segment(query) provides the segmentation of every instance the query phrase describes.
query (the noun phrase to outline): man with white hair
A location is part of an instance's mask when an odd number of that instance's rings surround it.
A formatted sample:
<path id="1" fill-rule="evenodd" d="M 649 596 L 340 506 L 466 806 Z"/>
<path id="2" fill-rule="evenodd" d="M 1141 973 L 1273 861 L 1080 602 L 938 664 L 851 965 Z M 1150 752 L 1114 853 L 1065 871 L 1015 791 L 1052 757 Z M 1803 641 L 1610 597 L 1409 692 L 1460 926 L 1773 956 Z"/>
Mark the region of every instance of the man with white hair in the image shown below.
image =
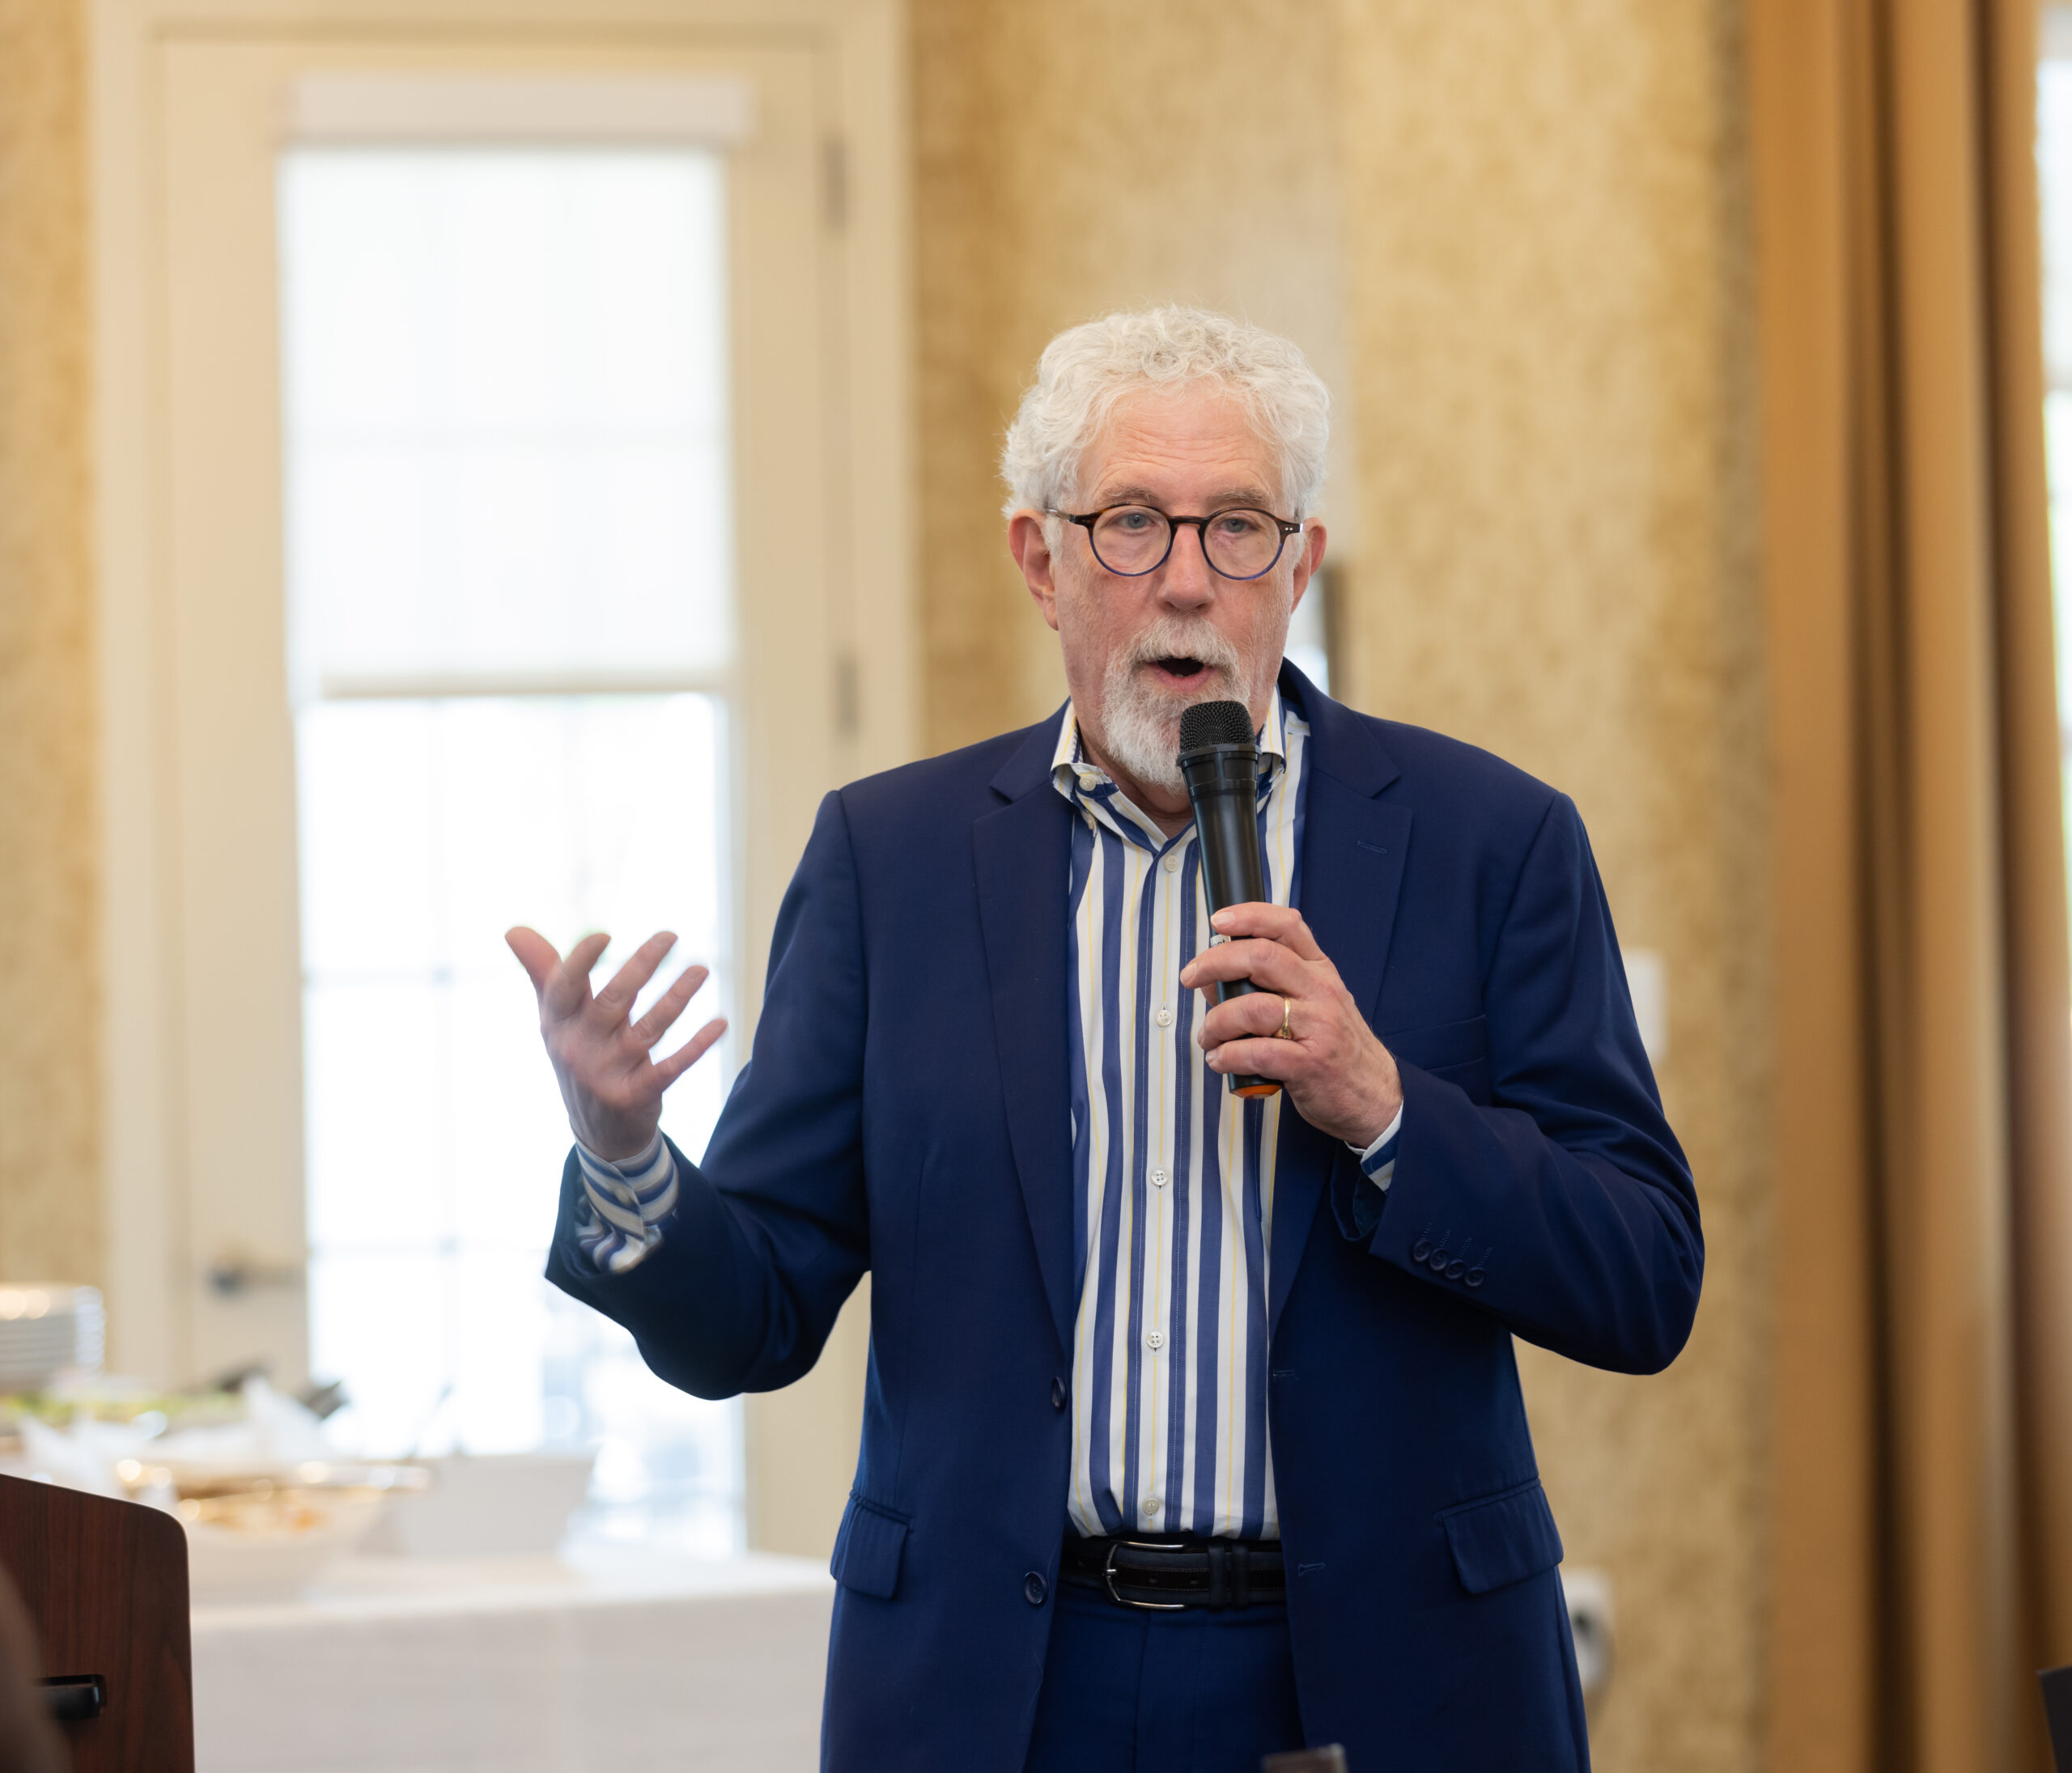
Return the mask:
<path id="1" fill-rule="evenodd" d="M 1619 1372 L 1664 1368 L 1688 1336 L 1703 1268 L 1696 1195 L 1641 1050 L 1606 902 L 1573 804 L 1484 752 L 1335 704 L 1281 658 L 1290 617 L 1321 561 L 1327 393 L 1293 345 L 1221 316 L 1173 308 L 1108 316 L 1055 339 L 1007 436 L 1008 545 L 1062 648 L 1071 700 L 1039 724 L 829 795 L 780 914 L 754 1050 L 699 1165 L 659 1135 L 661 1093 L 718 1036 L 716 1021 L 660 1063 L 650 1055 L 704 977 L 692 968 L 637 1020 L 630 1008 L 674 940 L 658 935 L 592 996 L 599 935 L 561 957 L 534 931 L 513 931 L 575 1131 L 550 1276 L 631 1330 L 661 1376 L 707 1398 L 785 1385 L 811 1368 L 849 1291 L 872 1271 L 872 1348 L 860 1461 L 838 1542 L 822 1762 L 837 1770 L 1255 1770 L 1267 1752 L 1340 1741 L 1352 1769 L 1582 1769 L 1588 1754 L 1552 1516 L 1536 1475 L 1511 1338 Z M 1176 737 L 1182 710 L 1204 700 L 1243 702 L 1257 734 L 1263 899 L 1208 915 Z M 1284 1086 L 1263 1101 L 1225 1088 L 1246 1074 Z M 1217 1004 L 1212 986 L 1242 978 L 1256 990 Z"/>

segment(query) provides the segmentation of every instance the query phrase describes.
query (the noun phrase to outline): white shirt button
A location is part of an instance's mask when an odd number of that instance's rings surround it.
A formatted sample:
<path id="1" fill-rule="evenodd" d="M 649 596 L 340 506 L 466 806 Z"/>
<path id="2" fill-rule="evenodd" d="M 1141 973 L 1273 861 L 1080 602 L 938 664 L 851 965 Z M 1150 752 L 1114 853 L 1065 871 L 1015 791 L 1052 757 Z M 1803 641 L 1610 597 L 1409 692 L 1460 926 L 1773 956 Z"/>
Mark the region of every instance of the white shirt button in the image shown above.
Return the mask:
<path id="1" fill-rule="evenodd" d="M 1154 1330 L 1149 1333 L 1146 1338 L 1147 1345 L 1154 1351 L 1162 1349 L 1166 1339 L 1163 1331 Z"/>
<path id="2" fill-rule="evenodd" d="M 1163 1188 L 1168 1179 L 1167 1172 L 1163 1169 L 1154 1169 L 1150 1173 L 1150 1179 L 1154 1186 Z"/>
<path id="3" fill-rule="evenodd" d="M 1163 861 L 1163 866 L 1167 873 L 1178 872 L 1181 866 L 1182 859 L 1180 853 L 1176 850 L 1167 854 Z"/>
<path id="4" fill-rule="evenodd" d="M 1081 772 L 1077 778 L 1079 786 L 1082 791 L 1091 791 L 1098 786 L 1099 778 L 1091 772 Z"/>
<path id="5" fill-rule="evenodd" d="M 1155 1516 L 1159 1513 L 1161 1505 L 1160 1499 L 1155 1496 L 1146 1499 L 1142 1505 L 1143 1512 L 1147 1516 Z"/>
<path id="6" fill-rule="evenodd" d="M 1155 1020 L 1159 1027 L 1166 1027 L 1170 1025 L 1174 1019 L 1172 1011 L 1168 1007 L 1161 1006 L 1156 1012 Z"/>

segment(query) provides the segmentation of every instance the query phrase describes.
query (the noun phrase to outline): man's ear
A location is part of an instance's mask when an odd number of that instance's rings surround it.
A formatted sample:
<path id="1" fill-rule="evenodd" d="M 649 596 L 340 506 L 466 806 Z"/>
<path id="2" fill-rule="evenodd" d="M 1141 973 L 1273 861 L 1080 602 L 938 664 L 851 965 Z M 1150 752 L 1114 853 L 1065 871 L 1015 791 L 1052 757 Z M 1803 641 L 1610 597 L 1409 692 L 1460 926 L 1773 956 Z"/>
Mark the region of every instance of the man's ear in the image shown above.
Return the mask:
<path id="1" fill-rule="evenodd" d="M 1044 518 L 1034 510 L 1025 507 L 1013 513 L 1008 522 L 1008 547 L 1045 621 L 1055 630 L 1058 630 L 1055 565 Z"/>
<path id="2" fill-rule="evenodd" d="M 1311 579 L 1320 565 L 1325 551 L 1327 539 L 1325 527 L 1320 523 L 1312 522 L 1301 536 L 1301 550 L 1294 565 L 1291 610 L 1298 606 Z"/>

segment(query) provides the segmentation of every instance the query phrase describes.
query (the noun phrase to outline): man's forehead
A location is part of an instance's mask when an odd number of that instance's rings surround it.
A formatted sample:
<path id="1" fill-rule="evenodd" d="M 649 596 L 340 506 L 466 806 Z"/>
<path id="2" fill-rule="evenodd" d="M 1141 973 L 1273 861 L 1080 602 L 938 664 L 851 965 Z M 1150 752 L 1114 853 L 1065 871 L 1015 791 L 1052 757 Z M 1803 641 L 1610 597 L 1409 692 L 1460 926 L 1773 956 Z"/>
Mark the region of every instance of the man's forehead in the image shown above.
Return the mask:
<path id="1" fill-rule="evenodd" d="M 1260 436 L 1238 403 L 1218 390 L 1198 388 L 1171 393 L 1153 391 L 1124 397 L 1092 443 L 1085 458 L 1084 486 L 1102 503 L 1161 503 L 1179 490 L 1221 503 L 1272 503 L 1280 479 L 1278 453 Z"/>

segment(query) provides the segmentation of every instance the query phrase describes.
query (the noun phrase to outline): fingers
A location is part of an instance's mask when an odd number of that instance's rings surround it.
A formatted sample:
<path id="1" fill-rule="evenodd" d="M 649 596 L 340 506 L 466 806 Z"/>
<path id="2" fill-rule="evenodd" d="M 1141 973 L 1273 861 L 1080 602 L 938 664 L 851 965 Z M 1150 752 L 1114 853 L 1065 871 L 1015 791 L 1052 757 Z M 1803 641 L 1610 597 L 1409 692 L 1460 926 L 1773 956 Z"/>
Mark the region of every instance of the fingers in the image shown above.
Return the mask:
<path id="1" fill-rule="evenodd" d="M 711 1020 L 676 1051 L 654 1064 L 653 1074 L 658 1092 L 667 1088 L 675 1079 L 698 1060 L 724 1033 L 728 1025 L 724 1017 Z"/>
<path id="2" fill-rule="evenodd" d="M 520 926 L 506 931 L 505 940 L 525 970 L 537 992 L 543 992 L 562 956 L 546 938 L 528 927 Z"/>
<path id="3" fill-rule="evenodd" d="M 1296 998 L 1314 995 L 1318 986 L 1310 963 L 1278 941 L 1247 939 L 1218 944 L 1196 956 L 1180 973 L 1182 985 L 1189 990 L 1205 989 L 1214 982 L 1248 978 L 1262 990 Z"/>
<path id="4" fill-rule="evenodd" d="M 1204 1017 L 1196 1037 L 1202 1048 L 1212 1050 L 1229 1041 L 1248 1037 L 1277 1037 L 1285 1008 L 1293 1003 L 1289 998 L 1270 991 L 1246 995 L 1212 1007 Z"/>
<path id="5" fill-rule="evenodd" d="M 1205 1062 L 1211 1070 L 1226 1075 L 1252 1075 L 1286 1083 L 1314 1068 L 1314 1063 L 1296 1041 L 1247 1037 L 1224 1042 L 1209 1053 Z"/>
<path id="6" fill-rule="evenodd" d="M 542 1012 L 550 1018 L 564 1019 L 576 1013 L 589 999 L 589 973 L 610 941 L 607 933 L 594 932 L 576 943 L 554 969 L 540 995 Z"/>
<path id="7" fill-rule="evenodd" d="M 1304 961 L 1314 962 L 1325 957 L 1301 914 L 1289 907 L 1259 902 L 1250 902 L 1226 908 L 1211 918 L 1216 933 L 1233 939 L 1257 938 L 1283 944 Z"/>
<path id="8" fill-rule="evenodd" d="M 652 1048 L 670 1027 L 709 977 L 709 969 L 701 965 L 687 967 L 639 1020 L 632 1024 L 631 1033 L 643 1048 Z"/>
<path id="9" fill-rule="evenodd" d="M 1296 1039 L 1284 1040 L 1246 1031 L 1211 1048 L 1205 1060 L 1211 1071 L 1226 1076 L 1255 1075 L 1283 1084 L 1296 1110 L 1318 1130 L 1362 1147 L 1368 1145 L 1385 1129 L 1402 1104 L 1402 1079 L 1393 1057 L 1353 1012 L 1335 1020 L 1327 1006 L 1305 1002 L 1296 1004 Z"/>
<path id="10" fill-rule="evenodd" d="M 606 986 L 596 995 L 598 1009 L 614 1022 L 626 1016 L 640 989 L 643 987 L 677 943 L 673 932 L 662 931 L 651 936 L 625 962 Z"/>

